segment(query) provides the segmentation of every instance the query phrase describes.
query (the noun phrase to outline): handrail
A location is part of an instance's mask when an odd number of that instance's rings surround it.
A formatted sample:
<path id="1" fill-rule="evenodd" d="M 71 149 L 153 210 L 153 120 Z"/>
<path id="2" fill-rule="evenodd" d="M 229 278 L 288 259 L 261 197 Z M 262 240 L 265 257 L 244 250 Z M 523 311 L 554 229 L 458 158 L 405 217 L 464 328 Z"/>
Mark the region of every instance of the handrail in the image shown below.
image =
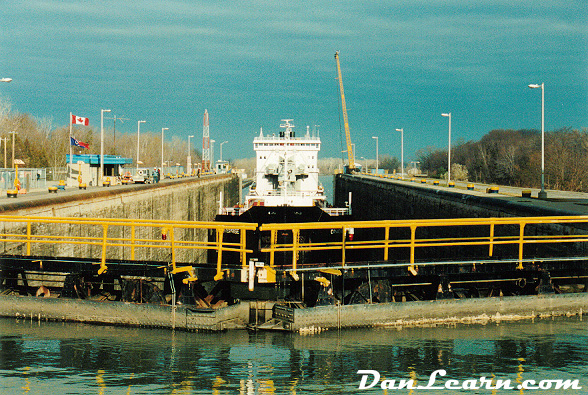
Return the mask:
<path id="1" fill-rule="evenodd" d="M 189 272 L 191 281 L 196 279 L 193 268 L 189 266 L 176 266 L 179 251 L 202 250 L 215 250 L 218 254 L 218 261 L 216 278 L 223 278 L 223 272 L 220 264 L 224 252 L 238 252 L 241 265 L 245 265 L 246 254 L 253 251 L 246 248 L 246 232 L 257 229 L 257 224 L 247 223 L 193 221 L 178 221 L 104 218 L 21 216 L 0 215 L 0 221 L 3 231 L 0 231 L 0 242 L 5 243 L 5 250 L 17 249 L 19 245 L 26 245 L 26 255 L 31 255 L 33 246 L 52 244 L 76 246 L 96 246 L 100 248 L 100 263 L 99 274 L 107 271 L 107 250 L 114 248 L 121 248 L 130 250 L 131 259 L 135 260 L 137 249 L 158 249 L 170 251 L 172 273 Z M 216 241 L 199 241 L 190 236 L 193 232 L 213 230 L 216 236 Z M 226 242 L 222 236 L 227 229 L 236 230 L 241 234 L 239 242 Z M 71 226 L 81 227 L 73 234 Z M 19 243 L 11 247 L 6 243 Z"/>
<path id="2" fill-rule="evenodd" d="M 269 231 L 272 236 L 268 246 L 263 246 L 262 251 L 270 254 L 270 267 L 274 266 L 276 253 L 280 252 L 292 255 L 292 268 L 287 270 L 295 275 L 297 269 L 299 253 L 303 251 L 341 250 L 341 266 L 346 268 L 347 262 L 346 250 L 383 250 L 383 261 L 388 261 L 391 249 L 409 249 L 408 270 L 415 275 L 416 249 L 428 247 L 477 246 L 488 246 L 488 255 L 492 257 L 496 245 L 517 245 L 518 270 L 523 268 L 525 246 L 531 244 L 588 242 L 588 216 L 551 216 L 544 217 L 467 218 L 367 221 L 269 224 L 263 224 L 259 231 Z M 417 230 L 431 228 L 454 227 L 468 227 L 466 226 L 488 227 L 487 236 L 471 236 L 466 233 L 463 237 L 418 238 Z M 538 235 L 524 234 L 529 225 L 552 225 L 554 224 L 586 224 L 586 234 L 560 235 Z M 302 243 L 298 239 L 301 231 L 331 229 L 344 236 L 338 241 L 334 240 Z M 361 240 L 351 240 L 347 237 L 350 229 L 354 229 L 357 236 L 357 229 L 367 229 L 384 230 L 383 239 Z M 406 229 L 410 234 L 408 238 L 389 239 L 391 229 Z M 274 236 L 280 232 L 292 232 L 293 238 L 291 243 L 281 242 Z M 506 235 L 496 236 L 497 229 L 509 226 L 514 228 Z"/>

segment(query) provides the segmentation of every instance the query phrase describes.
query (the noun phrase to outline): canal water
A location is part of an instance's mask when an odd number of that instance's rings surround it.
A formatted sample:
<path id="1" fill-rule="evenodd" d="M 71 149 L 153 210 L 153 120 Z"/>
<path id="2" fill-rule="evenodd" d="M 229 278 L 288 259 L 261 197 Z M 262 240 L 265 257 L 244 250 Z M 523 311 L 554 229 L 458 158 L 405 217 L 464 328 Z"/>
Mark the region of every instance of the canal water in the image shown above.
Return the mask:
<path id="1" fill-rule="evenodd" d="M 222 333 L 192 333 L 167 330 L 117 327 L 0 318 L 0 394 L 101 394 L 365 394 L 588 394 L 588 321 L 575 317 L 510 323 L 393 329 L 332 330 L 315 334 L 233 331 Z M 442 389 L 396 389 L 400 381 L 414 379 L 414 386 L 427 386 L 433 371 L 446 371 L 445 377 L 438 376 L 433 385 Z M 371 370 L 380 373 L 381 380 L 372 388 L 359 389 L 361 377 L 357 370 Z M 574 388 L 556 390 L 548 380 L 578 380 Z M 550 390 L 517 388 L 527 380 L 551 386 Z M 498 380 L 510 380 L 510 389 L 492 389 Z M 382 380 L 395 380 L 394 389 L 381 389 Z M 462 389 L 448 389 L 443 386 L 450 380 L 452 385 Z M 363 387 L 370 385 L 375 375 L 369 375 Z"/>

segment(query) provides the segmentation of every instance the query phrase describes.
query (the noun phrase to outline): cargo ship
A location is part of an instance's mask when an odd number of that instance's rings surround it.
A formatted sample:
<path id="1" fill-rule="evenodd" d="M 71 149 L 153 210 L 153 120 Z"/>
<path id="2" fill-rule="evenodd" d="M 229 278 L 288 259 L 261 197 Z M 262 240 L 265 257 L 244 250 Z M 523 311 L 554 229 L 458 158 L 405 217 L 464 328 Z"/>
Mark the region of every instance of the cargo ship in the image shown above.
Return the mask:
<path id="1" fill-rule="evenodd" d="M 220 207 L 215 222 L 243 222 L 261 224 L 280 223 L 313 223 L 352 220 L 349 198 L 345 207 L 331 207 L 319 179 L 318 155 L 321 148 L 321 137 L 311 134 L 309 126 L 303 136 L 297 137 L 291 119 L 282 119 L 278 133 L 265 133 L 262 129 L 253 142 L 256 159 L 255 178 L 243 203 L 233 207 Z M 258 231 L 254 231 L 247 235 L 248 247 L 253 253 L 247 255 L 253 269 L 237 267 L 230 277 L 231 296 L 237 299 L 260 299 L 300 301 L 305 305 L 314 306 L 320 298 L 319 293 L 323 288 L 320 282 L 302 284 L 300 277 L 293 268 L 292 255 L 288 253 L 276 253 L 271 266 L 269 254 L 262 251 L 270 237 L 269 232 Z M 298 266 L 321 265 L 339 261 L 338 254 L 328 251 L 306 251 L 296 258 Z M 319 240 L 326 242 L 338 240 L 343 236 L 332 229 L 316 229 L 297 236 L 296 242 L 301 243 Z M 222 262 L 223 267 L 232 267 L 231 262 L 238 262 L 238 253 L 223 253 Z M 281 242 L 294 242 L 294 232 L 286 231 L 275 235 Z M 223 236 L 224 241 L 236 243 L 241 235 L 227 231 Z M 207 262 L 217 261 L 217 252 L 209 249 Z M 216 242 L 215 234 L 212 230 L 209 234 L 209 242 Z"/>

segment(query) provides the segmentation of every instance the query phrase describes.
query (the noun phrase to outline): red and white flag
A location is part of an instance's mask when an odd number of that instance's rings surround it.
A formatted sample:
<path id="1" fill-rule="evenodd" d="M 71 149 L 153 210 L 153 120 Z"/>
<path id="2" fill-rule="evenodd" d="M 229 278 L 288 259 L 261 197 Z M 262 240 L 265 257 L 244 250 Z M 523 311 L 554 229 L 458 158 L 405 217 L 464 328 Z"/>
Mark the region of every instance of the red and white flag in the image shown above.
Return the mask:
<path id="1" fill-rule="evenodd" d="M 88 126 L 89 124 L 89 118 L 87 118 L 76 116 L 72 114 L 71 123 L 73 125 L 78 125 L 76 124 Z"/>

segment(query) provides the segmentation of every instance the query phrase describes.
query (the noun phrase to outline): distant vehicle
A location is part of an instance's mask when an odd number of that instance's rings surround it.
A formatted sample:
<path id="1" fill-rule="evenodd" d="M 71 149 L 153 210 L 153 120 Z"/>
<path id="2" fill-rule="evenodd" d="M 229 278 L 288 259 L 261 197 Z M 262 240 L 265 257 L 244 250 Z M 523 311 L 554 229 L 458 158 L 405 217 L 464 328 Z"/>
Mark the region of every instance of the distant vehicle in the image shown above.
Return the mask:
<path id="1" fill-rule="evenodd" d="M 133 182 L 136 183 L 141 183 L 143 184 L 152 182 L 152 177 L 151 170 L 148 168 L 140 168 L 136 169 L 135 173 L 132 177 Z"/>

